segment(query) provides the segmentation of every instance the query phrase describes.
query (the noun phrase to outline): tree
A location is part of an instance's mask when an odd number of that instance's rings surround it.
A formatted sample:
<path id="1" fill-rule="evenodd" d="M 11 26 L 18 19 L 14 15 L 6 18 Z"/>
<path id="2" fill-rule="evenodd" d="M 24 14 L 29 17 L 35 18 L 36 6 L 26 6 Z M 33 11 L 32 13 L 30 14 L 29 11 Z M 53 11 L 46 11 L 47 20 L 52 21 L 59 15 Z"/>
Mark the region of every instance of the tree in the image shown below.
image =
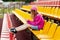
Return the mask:
<path id="1" fill-rule="evenodd" d="M 25 0 L 25 3 L 29 3 L 37 0 Z"/>
<path id="2" fill-rule="evenodd" d="M 13 1 L 14 2 L 19 1 L 17 2 L 22 1 L 26 1 L 24 2 L 29 3 L 34 1 L 36 0 L 2 0 L 5 2 Z"/>
<path id="3" fill-rule="evenodd" d="M 11 2 L 12 1 L 14 2 L 19 1 L 17 2 L 22 1 L 26 1 L 24 0 L 2 0 L 5 2 L 9 2 L 10 1 Z"/>

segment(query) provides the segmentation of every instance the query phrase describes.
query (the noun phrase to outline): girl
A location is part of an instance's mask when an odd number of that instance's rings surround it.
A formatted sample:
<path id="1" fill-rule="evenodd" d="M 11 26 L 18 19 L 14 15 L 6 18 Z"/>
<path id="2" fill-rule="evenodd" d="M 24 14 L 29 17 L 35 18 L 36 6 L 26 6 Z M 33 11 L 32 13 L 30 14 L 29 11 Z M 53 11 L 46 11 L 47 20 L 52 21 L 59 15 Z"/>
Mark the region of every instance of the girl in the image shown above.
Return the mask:
<path id="1" fill-rule="evenodd" d="M 32 7 L 31 10 L 31 16 L 33 19 L 33 21 L 27 20 L 27 24 L 24 24 L 20 26 L 15 28 L 11 28 L 11 30 L 10 28 L 11 32 L 16 33 L 17 31 L 21 31 L 24 30 L 29 27 L 35 30 L 38 30 L 43 29 L 44 24 L 44 20 L 42 16 L 42 15 L 37 12 L 37 8 L 36 7 Z"/>

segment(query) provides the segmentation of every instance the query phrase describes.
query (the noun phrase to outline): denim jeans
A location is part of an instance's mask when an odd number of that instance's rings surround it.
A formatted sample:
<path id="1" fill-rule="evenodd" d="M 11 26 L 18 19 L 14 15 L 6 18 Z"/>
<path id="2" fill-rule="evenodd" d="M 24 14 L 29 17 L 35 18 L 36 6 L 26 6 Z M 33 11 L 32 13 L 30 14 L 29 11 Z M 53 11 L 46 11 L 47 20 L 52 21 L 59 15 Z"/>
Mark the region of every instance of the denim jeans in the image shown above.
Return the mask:
<path id="1" fill-rule="evenodd" d="M 38 30 L 38 26 L 35 26 L 31 25 L 31 28 L 35 30 Z"/>

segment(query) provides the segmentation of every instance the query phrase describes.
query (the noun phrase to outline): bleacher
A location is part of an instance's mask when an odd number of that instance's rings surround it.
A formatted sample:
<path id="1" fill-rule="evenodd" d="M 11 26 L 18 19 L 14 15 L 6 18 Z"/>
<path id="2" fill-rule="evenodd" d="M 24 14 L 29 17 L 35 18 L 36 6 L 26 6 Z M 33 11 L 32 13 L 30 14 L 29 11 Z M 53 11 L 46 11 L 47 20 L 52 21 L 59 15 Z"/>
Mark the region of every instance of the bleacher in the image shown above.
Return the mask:
<path id="1" fill-rule="evenodd" d="M 36 6 L 37 7 L 39 13 L 43 14 L 42 14 L 50 17 L 57 18 L 59 20 L 60 19 L 60 15 L 59 15 L 60 14 L 60 8 L 59 7 L 54 7 L 54 6 L 50 7 L 49 6 Z M 22 6 L 21 10 L 24 10 L 29 12 L 32 6 L 32 5 L 31 6 L 30 5 L 24 5 Z M 30 7 L 29 6 L 30 6 Z"/>
<path id="2" fill-rule="evenodd" d="M 60 14 L 59 16 L 60 12 L 60 8 L 58 7 L 51 7 L 47 6 L 49 7 L 43 6 L 37 6 L 38 12 L 42 14 L 45 20 L 45 22 L 43 30 L 38 30 L 38 31 L 30 29 L 29 27 L 29 30 L 40 40 L 60 40 Z M 12 11 L 17 17 L 25 23 L 26 23 L 26 19 L 32 20 L 32 19 L 29 13 L 32 6 L 28 5 L 29 6 L 25 5 L 24 6 L 23 5 L 21 9 L 16 9 Z"/>

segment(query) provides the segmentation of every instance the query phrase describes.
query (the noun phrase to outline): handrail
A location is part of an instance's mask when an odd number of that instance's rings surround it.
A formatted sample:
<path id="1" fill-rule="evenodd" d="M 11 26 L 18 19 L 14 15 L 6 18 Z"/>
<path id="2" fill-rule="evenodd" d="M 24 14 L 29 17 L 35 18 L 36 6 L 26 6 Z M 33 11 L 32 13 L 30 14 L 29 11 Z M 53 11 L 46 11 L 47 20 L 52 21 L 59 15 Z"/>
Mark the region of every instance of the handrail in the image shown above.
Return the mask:
<path id="1" fill-rule="evenodd" d="M 8 27 L 9 29 L 12 28 L 12 24 L 9 14 L 7 14 L 7 22 L 8 20 L 7 24 L 8 22 Z M 13 33 L 10 32 L 9 35 L 10 39 L 8 40 L 15 40 Z"/>

